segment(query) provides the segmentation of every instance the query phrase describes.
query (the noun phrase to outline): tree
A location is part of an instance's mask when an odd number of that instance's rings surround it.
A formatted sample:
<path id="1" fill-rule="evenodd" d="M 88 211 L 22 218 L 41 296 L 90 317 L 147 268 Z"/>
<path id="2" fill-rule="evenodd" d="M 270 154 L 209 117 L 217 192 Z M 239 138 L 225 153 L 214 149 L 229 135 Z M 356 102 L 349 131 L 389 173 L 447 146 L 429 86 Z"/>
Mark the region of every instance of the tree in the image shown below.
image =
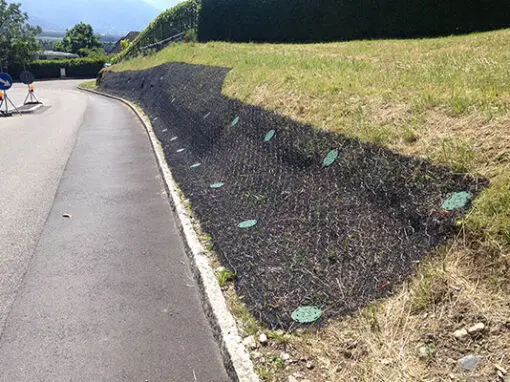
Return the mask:
<path id="1" fill-rule="evenodd" d="M 81 23 L 76 25 L 71 29 L 67 31 L 65 36 L 62 41 L 55 44 L 54 49 L 58 51 L 62 51 L 77 54 L 84 55 L 87 50 L 94 50 L 98 48 L 103 48 L 103 44 L 99 40 L 99 36 L 94 34 L 92 26 L 84 23 Z"/>
<path id="2" fill-rule="evenodd" d="M 41 28 L 32 26 L 28 22 L 28 15 L 20 10 L 21 4 L 14 3 L 8 4 L 6 0 L 0 0 L 0 70 L 10 65 L 25 65 L 31 60 L 33 55 L 40 49 L 40 45 L 35 37 L 41 33 Z"/>
<path id="3" fill-rule="evenodd" d="M 122 50 L 123 51 L 129 48 L 129 47 L 131 43 L 129 39 L 124 39 L 120 41 L 121 46 Z"/>

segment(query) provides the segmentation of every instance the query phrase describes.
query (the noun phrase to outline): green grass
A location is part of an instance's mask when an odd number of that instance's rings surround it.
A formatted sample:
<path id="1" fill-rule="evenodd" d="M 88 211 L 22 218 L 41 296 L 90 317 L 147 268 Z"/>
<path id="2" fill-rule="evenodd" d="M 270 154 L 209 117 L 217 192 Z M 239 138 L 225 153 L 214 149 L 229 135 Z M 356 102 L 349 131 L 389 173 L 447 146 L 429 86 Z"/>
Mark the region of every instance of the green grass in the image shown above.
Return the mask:
<path id="1" fill-rule="evenodd" d="M 417 313 L 426 309 L 432 305 L 438 304 L 448 297 L 449 291 L 447 271 L 443 262 L 443 267 L 438 267 L 437 263 L 432 264 L 434 265 L 427 264 L 419 270 L 419 281 L 411 294 L 410 304 L 413 312 Z"/>
<path id="2" fill-rule="evenodd" d="M 219 282 L 220 287 L 222 287 L 222 288 L 226 286 L 228 282 L 234 281 L 238 275 L 230 270 L 226 268 L 216 272 L 216 275 Z"/>
<path id="3" fill-rule="evenodd" d="M 79 84 L 78 86 L 85 89 L 90 89 L 94 90 L 97 88 L 95 80 L 89 80 L 91 81 L 86 81 Z"/>
<path id="4" fill-rule="evenodd" d="M 472 229 L 478 232 L 482 232 L 491 240 L 510 248 L 510 171 L 506 171 L 493 179 L 491 187 L 478 198 L 475 203 L 471 214 L 466 219 L 467 225 Z"/>
<path id="5" fill-rule="evenodd" d="M 507 127 L 510 122 L 510 49 L 506 48 L 510 39 L 510 29 L 500 31 L 433 39 L 361 41 L 319 44 L 237 44 L 221 42 L 176 44 L 151 56 L 141 57 L 115 65 L 112 70 L 141 70 L 168 62 L 182 62 L 231 68 L 223 88 L 224 94 L 251 104 L 261 105 L 302 122 L 388 147 L 407 155 L 418 155 L 457 171 L 476 173 L 492 178 L 500 177 L 510 162 L 510 156 L 505 154 L 510 144 Z M 505 202 L 505 192 L 499 187 L 489 189 L 477 204 L 476 223 L 472 218 L 466 221 L 489 231 L 510 234 L 510 204 Z M 503 199 L 494 217 L 494 206 L 484 200 Z"/>

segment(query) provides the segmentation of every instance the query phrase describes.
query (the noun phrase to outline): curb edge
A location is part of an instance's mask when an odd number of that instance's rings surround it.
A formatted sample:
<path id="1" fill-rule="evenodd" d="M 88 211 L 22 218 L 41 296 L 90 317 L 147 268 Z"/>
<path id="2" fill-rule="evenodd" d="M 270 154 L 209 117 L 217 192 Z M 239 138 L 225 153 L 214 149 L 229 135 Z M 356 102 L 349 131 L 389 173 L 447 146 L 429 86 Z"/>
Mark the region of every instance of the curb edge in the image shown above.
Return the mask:
<path id="1" fill-rule="evenodd" d="M 227 371 L 230 376 L 234 381 L 243 382 L 259 382 L 260 380 L 254 369 L 249 353 L 243 344 L 234 318 L 228 308 L 227 303 L 213 270 L 206 255 L 207 251 L 201 244 L 185 207 L 182 203 L 178 191 L 178 187 L 166 162 L 164 152 L 148 118 L 140 113 L 133 103 L 122 98 L 95 90 L 78 87 L 76 89 L 116 100 L 128 106 L 138 118 L 144 126 L 157 160 L 158 166 L 163 178 L 165 186 L 170 197 L 171 205 L 177 216 L 177 223 L 191 261 L 192 268 L 201 290 L 202 302 L 220 348 Z"/>

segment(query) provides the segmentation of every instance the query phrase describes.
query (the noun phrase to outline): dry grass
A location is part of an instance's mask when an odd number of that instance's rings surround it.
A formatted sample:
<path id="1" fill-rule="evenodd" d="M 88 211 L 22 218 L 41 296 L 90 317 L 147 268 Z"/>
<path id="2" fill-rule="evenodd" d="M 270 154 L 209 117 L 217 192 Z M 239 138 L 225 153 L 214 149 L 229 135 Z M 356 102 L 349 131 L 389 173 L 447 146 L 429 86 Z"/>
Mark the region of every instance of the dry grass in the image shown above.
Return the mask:
<path id="1" fill-rule="evenodd" d="M 474 272 L 480 265 L 479 257 L 483 252 L 469 251 L 460 239 L 446 253 L 438 254 L 420 267 L 417 277 L 401 285 L 393 297 L 366 307 L 359 313 L 331 323 L 315 335 L 300 339 L 304 351 L 312 351 L 327 376 L 323 381 L 430 381 L 465 380 L 468 376 L 459 372 L 456 361 L 465 355 L 476 354 L 484 356 L 484 360 L 475 374 L 482 381 L 497 380 L 495 365 L 501 365 L 508 369 L 510 344 L 510 303 L 508 291 L 493 283 L 482 273 Z M 467 328 L 481 321 L 488 327 L 480 336 L 458 341 L 453 335 L 454 331 L 463 327 Z M 435 354 L 425 358 L 420 357 L 419 348 L 425 345 L 435 350 Z"/>
<path id="2" fill-rule="evenodd" d="M 204 44 L 182 44 L 148 57 L 143 57 L 117 65 L 112 70 L 141 69 L 172 61 L 232 67 L 223 89 L 225 95 L 277 111 L 296 120 L 386 146 L 404 154 L 424 157 L 462 172 L 478 173 L 491 179 L 491 186 L 475 202 L 470 214 L 464 219 L 460 236 L 447 246 L 430 255 L 427 261 L 419 266 L 415 277 L 399 286 L 392 297 L 376 302 L 353 315 L 329 322 L 324 328 L 298 332 L 285 344 L 272 340 L 255 361 L 264 380 L 286 381 L 288 375 L 297 372 L 312 381 L 464 381 L 470 376 L 482 381 L 497 380 L 495 363 L 510 371 L 510 94 L 510 29 L 496 32 L 427 40 L 371 41 L 305 45 L 235 44 L 215 42 Z M 460 374 L 456 360 L 467 354 L 483 355 L 484 359 L 475 373 Z M 242 307 L 242 298 L 228 293 L 241 327 L 250 326 L 250 333 L 261 328 L 248 322 L 252 319 Z M 479 336 L 460 341 L 453 337 L 453 331 L 482 321 L 488 328 Z M 283 349 L 294 358 L 306 357 L 313 360 L 316 366 L 312 371 L 301 362 L 282 364 L 278 352 Z M 428 345 L 429 357 L 420 357 L 418 347 Z"/>
<path id="3" fill-rule="evenodd" d="M 78 87 L 86 89 L 90 89 L 95 90 L 97 87 L 95 79 L 90 81 L 85 81 L 79 84 Z"/>

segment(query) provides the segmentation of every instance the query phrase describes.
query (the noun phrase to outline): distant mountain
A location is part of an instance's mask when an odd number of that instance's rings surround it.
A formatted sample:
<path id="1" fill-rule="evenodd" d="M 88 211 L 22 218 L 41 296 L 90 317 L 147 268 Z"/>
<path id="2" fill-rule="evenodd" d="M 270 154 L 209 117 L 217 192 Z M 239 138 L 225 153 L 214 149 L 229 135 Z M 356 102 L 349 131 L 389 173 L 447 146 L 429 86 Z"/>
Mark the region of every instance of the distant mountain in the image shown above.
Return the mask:
<path id="1" fill-rule="evenodd" d="M 21 1 L 23 11 L 27 12 L 32 24 L 41 26 L 45 31 L 65 31 L 80 22 L 91 24 L 96 33 L 105 34 L 122 35 L 134 30 L 141 31 L 161 12 L 146 1 L 142 0 L 24 0 L 17 0 Z"/>
<path id="2" fill-rule="evenodd" d="M 147 3 L 151 5 L 160 10 L 165 10 L 170 8 L 174 6 L 184 0 L 143 0 Z"/>

